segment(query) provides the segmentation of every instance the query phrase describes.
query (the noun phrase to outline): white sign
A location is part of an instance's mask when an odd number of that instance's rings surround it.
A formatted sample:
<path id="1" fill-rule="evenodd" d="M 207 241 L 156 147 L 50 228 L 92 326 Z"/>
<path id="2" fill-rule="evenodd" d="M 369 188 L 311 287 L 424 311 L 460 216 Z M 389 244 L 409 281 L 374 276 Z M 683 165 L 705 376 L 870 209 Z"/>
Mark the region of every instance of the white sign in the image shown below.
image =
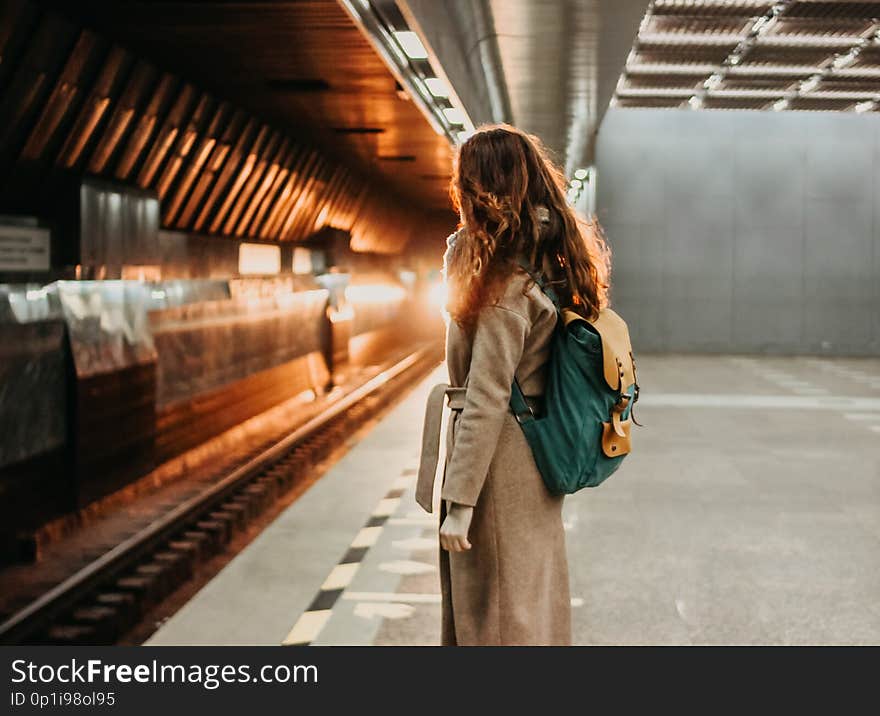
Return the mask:
<path id="1" fill-rule="evenodd" d="M 279 274 L 281 267 L 281 254 L 279 245 L 241 243 L 239 251 L 239 274 L 244 275 L 258 275 Z"/>
<path id="2" fill-rule="evenodd" d="M 17 226 L 1 225 L 0 230 L 0 271 L 48 271 L 50 267 L 50 233 L 48 229 L 28 226 Z"/>

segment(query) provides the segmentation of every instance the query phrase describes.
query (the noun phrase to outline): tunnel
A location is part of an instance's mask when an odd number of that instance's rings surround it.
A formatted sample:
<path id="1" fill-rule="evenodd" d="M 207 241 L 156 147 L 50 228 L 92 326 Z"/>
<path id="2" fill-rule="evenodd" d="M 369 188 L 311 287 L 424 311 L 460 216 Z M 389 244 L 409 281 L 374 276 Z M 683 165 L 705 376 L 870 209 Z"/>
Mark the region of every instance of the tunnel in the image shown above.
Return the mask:
<path id="1" fill-rule="evenodd" d="M 431 387 L 453 380 L 448 262 L 470 227 L 456 168 L 466 146 L 493 127 L 517 127 L 545 147 L 571 220 L 602 237 L 611 258 L 607 306 L 625 321 L 640 421 L 632 427 L 632 453 L 608 484 L 567 496 L 559 521 L 567 551 L 572 643 L 580 645 L 877 644 L 880 625 L 880 3 L 863 0 L 207 0 L 3 0 L 0 9 L 0 643 L 20 645 L 433 645 L 439 643 L 446 555 L 436 542 L 441 516 L 420 511 L 414 499 L 424 466 Z M 504 363 L 505 345 L 499 341 L 487 363 Z"/>

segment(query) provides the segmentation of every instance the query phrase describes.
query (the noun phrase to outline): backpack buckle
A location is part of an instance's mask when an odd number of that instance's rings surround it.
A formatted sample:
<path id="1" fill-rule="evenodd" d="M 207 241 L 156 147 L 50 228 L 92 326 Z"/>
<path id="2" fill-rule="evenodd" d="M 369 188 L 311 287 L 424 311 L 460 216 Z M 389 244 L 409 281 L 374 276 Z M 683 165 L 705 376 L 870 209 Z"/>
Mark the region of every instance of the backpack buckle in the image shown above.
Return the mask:
<path id="1" fill-rule="evenodd" d="M 514 417 L 520 425 L 535 419 L 535 415 L 530 406 L 526 406 L 529 408 L 527 410 L 516 413 L 514 413 Z"/>
<path id="2" fill-rule="evenodd" d="M 623 412 L 626 408 L 630 400 L 632 400 L 632 396 L 628 393 L 621 393 L 615 406 L 614 405 L 615 410 L 619 409 L 619 412 Z"/>

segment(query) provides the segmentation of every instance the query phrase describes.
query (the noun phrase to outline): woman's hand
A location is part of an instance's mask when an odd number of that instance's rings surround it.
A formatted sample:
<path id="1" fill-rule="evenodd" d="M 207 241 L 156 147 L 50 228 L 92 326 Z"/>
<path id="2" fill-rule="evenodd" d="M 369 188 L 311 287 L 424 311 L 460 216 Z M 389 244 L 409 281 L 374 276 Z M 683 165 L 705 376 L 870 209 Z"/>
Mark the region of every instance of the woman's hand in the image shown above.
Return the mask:
<path id="1" fill-rule="evenodd" d="M 440 528 L 440 543 L 442 548 L 451 552 L 457 552 L 469 550 L 471 545 L 467 538 L 469 528 L 473 515 L 473 507 L 454 503 L 448 503 L 448 512 Z"/>

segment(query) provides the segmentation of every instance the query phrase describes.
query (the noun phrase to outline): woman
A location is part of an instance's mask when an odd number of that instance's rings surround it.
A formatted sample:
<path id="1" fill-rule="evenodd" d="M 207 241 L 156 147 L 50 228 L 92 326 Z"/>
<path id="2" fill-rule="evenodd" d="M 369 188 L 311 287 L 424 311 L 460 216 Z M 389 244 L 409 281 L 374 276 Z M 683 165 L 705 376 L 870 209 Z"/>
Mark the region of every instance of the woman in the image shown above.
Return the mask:
<path id="1" fill-rule="evenodd" d="M 561 513 L 563 499 L 546 490 L 522 431 L 507 404 L 515 377 L 534 410 L 539 411 L 550 341 L 558 316 L 552 303 L 519 264 L 523 263 L 550 276 L 563 303 L 592 318 L 606 302 L 610 256 L 598 231 L 579 220 L 566 201 L 566 181 L 561 171 L 552 164 L 538 139 L 506 125 L 483 127 L 459 148 L 451 191 L 462 226 L 448 241 L 445 265 L 450 294 L 446 357 L 451 385 L 465 388 L 455 400 L 447 438 L 447 456 L 441 498 L 441 543 L 442 643 L 453 645 L 563 645 L 571 643 L 569 578 Z"/>

